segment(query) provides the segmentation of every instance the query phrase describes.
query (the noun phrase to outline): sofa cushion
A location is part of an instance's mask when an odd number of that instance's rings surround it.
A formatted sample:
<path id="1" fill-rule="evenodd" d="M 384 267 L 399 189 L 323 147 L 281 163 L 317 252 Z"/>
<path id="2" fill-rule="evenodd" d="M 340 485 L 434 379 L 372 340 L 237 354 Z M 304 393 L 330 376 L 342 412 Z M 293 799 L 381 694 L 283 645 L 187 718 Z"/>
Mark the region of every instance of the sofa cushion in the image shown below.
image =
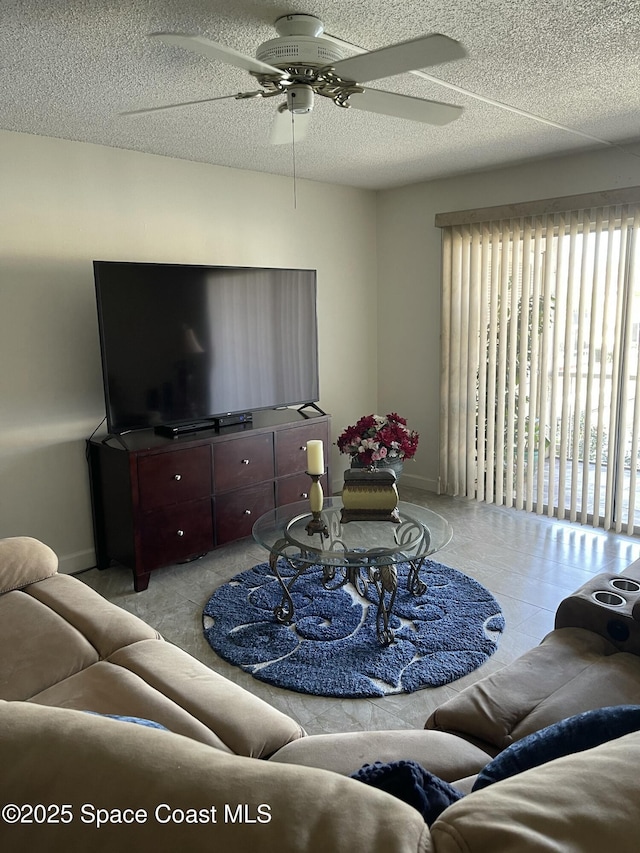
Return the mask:
<path id="1" fill-rule="evenodd" d="M 455 782 L 459 779 L 476 773 L 487 764 L 491 756 L 486 752 L 460 738 L 446 732 L 412 730 L 394 730 L 390 731 L 366 731 L 316 735 L 311 735 L 283 746 L 270 760 L 320 768 L 348 775 L 356 771 L 365 764 L 372 764 L 376 762 L 390 762 L 402 759 L 415 761 L 431 772 L 448 782 Z"/>
<path id="2" fill-rule="evenodd" d="M 35 704 L 84 711 L 94 711 L 101 715 L 113 714 L 151 719 L 173 732 L 180 734 L 226 752 L 232 752 L 216 732 L 195 718 L 186 710 L 132 672 L 107 661 L 102 661 L 52 686 L 29 700 Z"/>
<path id="3" fill-rule="evenodd" d="M 620 853 L 636 853 L 638 846 L 637 827 L 640 820 L 640 733 L 633 733 L 580 753 L 555 760 L 472 793 L 445 810 L 431 828 L 432 840 L 437 853 L 486 853 L 493 850 L 508 853 L 600 853 L 608 849 Z"/>
<path id="4" fill-rule="evenodd" d="M 31 537 L 8 537 L 0 540 L 0 594 L 37 582 L 56 573 L 58 565 L 58 560 L 54 551 L 43 543 Z"/>
<path id="5" fill-rule="evenodd" d="M 208 667 L 171 643 L 145 640 L 117 650 L 109 658 L 109 662 L 132 672 L 151 687 L 188 712 L 194 718 L 213 731 L 231 751 L 238 754 L 261 758 L 267 757 L 286 744 L 304 736 L 305 732 L 297 722 L 261 699 Z M 163 723 L 162 719 L 150 714 L 151 718 Z"/>
<path id="6" fill-rule="evenodd" d="M 428 829 L 417 811 L 389 795 L 337 774 L 230 755 L 170 732 L 164 732 L 71 711 L 19 703 L 0 703 L 0 800 L 4 803 L 64 803 L 73 820 L 64 825 L 18 823 L 1 827 L 3 847 L 13 853 L 31 853 L 35 850 L 63 850 L 67 853 L 112 853 L 117 850 L 170 851 L 243 853 L 253 850 L 263 853 L 349 853 L 362 849 L 372 853 L 431 853 Z M 142 810 L 139 821 L 124 826 L 115 820 L 125 811 Z M 97 809 L 102 809 L 103 826 L 96 828 Z"/>
<path id="7" fill-rule="evenodd" d="M 494 755 L 526 735 L 581 712 L 611 705 L 640 704 L 640 657 L 619 651 L 605 638 L 581 628 L 563 628 L 551 632 L 540 645 L 527 652 L 510 665 L 470 686 L 437 709 L 426 722 L 425 727 L 459 733 Z"/>
<path id="8" fill-rule="evenodd" d="M 0 658 L 0 698 L 11 700 L 24 700 L 93 664 L 99 659 L 95 649 L 80 632 L 59 615 L 24 591 L 14 590 L 0 596 L 0 647 L 4 651 Z"/>
<path id="9" fill-rule="evenodd" d="M 32 697 L 33 703 L 78 710 L 89 710 L 104 714 L 130 715 L 153 720 L 170 730 L 227 752 L 264 757 L 305 733 L 296 722 L 257 697 L 213 671 L 170 643 L 153 640 L 145 640 L 117 651 L 108 660 L 98 662 Z"/>
<path id="10" fill-rule="evenodd" d="M 597 709 L 573 716 L 531 734 L 508 747 L 480 771 L 473 787 L 476 790 L 555 759 L 588 749 L 640 729 L 640 705 L 625 705 Z"/>
<path id="11" fill-rule="evenodd" d="M 145 639 L 158 638 L 157 632 L 137 617 L 112 604 L 75 578 L 55 573 L 42 580 L 0 595 L 0 648 L 12 650 L 0 659 L 0 697 L 9 700 L 28 699 L 90 666 L 123 646 Z M 30 553 L 42 543 L 25 548 Z M 0 547 L 9 540 L 0 540 Z"/>
<path id="12" fill-rule="evenodd" d="M 96 649 L 100 658 L 106 658 L 113 652 L 122 647 L 144 639 L 160 639 L 159 633 L 141 619 L 109 601 L 76 578 L 66 575 L 56 575 L 29 587 L 25 592 L 40 601 L 76 628 Z"/>

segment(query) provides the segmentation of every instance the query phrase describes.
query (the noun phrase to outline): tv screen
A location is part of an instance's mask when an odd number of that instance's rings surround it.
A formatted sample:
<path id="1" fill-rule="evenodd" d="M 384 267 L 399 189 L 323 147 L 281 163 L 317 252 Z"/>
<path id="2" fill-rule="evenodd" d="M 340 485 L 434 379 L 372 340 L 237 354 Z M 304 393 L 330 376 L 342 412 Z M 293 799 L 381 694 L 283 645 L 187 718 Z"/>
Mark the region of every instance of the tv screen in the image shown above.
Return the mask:
<path id="1" fill-rule="evenodd" d="M 94 261 L 94 269 L 108 430 L 115 433 L 162 425 L 201 421 L 231 414 L 317 402 L 319 398 L 315 270 L 224 267 L 126 262 Z"/>

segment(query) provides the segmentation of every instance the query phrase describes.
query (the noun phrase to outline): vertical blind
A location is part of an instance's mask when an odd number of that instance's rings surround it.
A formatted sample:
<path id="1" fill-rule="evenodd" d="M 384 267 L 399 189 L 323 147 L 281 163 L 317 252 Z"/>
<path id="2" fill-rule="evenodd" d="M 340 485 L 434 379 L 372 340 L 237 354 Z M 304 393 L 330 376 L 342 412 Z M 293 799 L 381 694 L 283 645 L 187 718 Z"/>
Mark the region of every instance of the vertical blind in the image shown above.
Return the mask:
<path id="1" fill-rule="evenodd" d="M 640 271 L 639 256 L 640 206 L 621 204 L 445 225 L 442 232 L 442 307 L 440 491 L 632 533 L 640 512 L 640 495 L 637 490 L 640 431 L 640 404 L 637 381 L 640 364 Z"/>

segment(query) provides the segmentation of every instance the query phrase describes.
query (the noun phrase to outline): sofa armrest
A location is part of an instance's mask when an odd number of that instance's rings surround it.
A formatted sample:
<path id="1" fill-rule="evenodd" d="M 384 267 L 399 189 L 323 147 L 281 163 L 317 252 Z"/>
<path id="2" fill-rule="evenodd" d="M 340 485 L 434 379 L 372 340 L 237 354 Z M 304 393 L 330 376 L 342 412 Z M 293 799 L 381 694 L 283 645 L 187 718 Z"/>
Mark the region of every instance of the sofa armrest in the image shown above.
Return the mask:
<path id="1" fill-rule="evenodd" d="M 584 711 L 616 704 L 640 704 L 640 657 L 618 651 L 612 643 L 595 632 L 579 628 L 563 628 L 552 631 L 540 645 L 528 651 L 511 664 L 471 685 L 433 711 L 424 728 L 457 733 L 495 754 L 526 735 L 565 718 Z"/>
<path id="2" fill-rule="evenodd" d="M 22 536 L 0 539 L 0 594 L 38 582 L 57 573 L 58 563 L 57 556 L 53 550 L 37 539 Z"/>

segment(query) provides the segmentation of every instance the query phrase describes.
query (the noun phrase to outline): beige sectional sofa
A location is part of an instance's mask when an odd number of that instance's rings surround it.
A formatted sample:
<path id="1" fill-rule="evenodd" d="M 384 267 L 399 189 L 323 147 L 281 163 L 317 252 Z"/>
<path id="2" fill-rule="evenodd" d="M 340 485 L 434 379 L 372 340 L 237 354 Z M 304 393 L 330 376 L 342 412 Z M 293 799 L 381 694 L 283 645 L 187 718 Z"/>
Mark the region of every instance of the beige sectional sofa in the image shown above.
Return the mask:
<path id="1" fill-rule="evenodd" d="M 160 638 L 150 626 L 108 602 L 74 578 L 57 574 L 57 558 L 49 548 L 31 538 L 0 539 L 0 844 L 4 850 L 117 851 L 332 851 L 439 851 L 445 853 L 556 851 L 637 851 L 636 827 L 640 818 L 640 734 L 628 734 L 597 747 L 550 762 L 470 794 L 447 808 L 429 829 L 416 808 L 347 776 L 365 764 L 410 759 L 467 793 L 477 772 L 510 743 L 572 714 L 609 705 L 640 704 L 640 658 L 635 655 L 633 612 L 621 631 L 619 613 L 603 619 L 601 610 L 575 604 L 559 608 L 564 622 L 539 645 L 510 666 L 482 680 L 436 710 L 422 731 L 370 732 L 307 736 L 297 723 Z M 163 726 L 152 728 L 107 715 L 139 717 Z M 638 577 L 636 566 L 627 575 Z"/>

